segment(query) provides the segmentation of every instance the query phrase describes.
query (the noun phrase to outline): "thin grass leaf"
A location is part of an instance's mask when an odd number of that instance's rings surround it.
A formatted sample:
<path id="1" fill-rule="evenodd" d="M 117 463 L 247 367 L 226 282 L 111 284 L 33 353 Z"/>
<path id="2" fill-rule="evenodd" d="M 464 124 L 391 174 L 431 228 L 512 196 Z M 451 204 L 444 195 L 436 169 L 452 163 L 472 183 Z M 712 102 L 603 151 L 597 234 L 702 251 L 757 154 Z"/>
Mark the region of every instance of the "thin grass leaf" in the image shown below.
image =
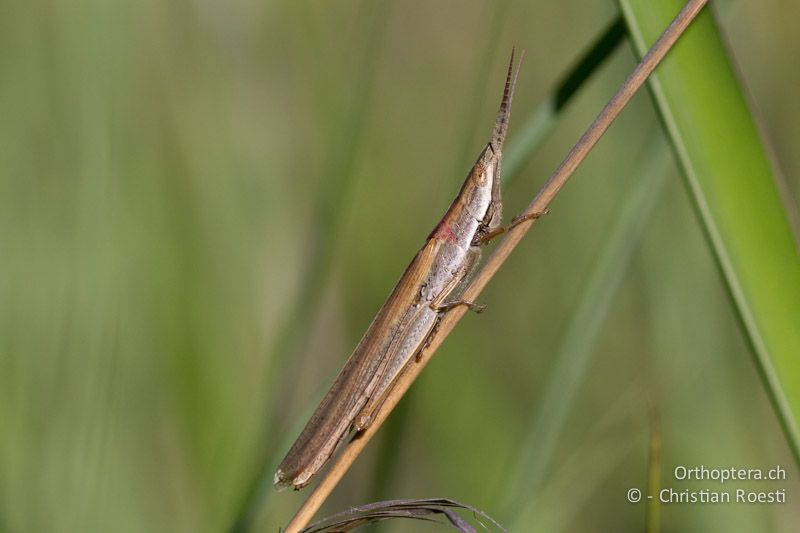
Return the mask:
<path id="1" fill-rule="evenodd" d="M 647 489 L 645 503 L 645 533 L 658 533 L 660 529 L 660 512 L 661 502 L 658 496 L 661 486 L 662 452 L 661 454 L 662 441 L 660 413 L 656 405 L 652 405 L 650 411 L 649 445 L 647 475 Z"/>
<path id="2" fill-rule="evenodd" d="M 669 159 L 663 137 L 657 136 L 642 156 L 636 174 L 642 177 L 626 197 L 619 216 L 581 293 L 581 297 L 568 320 L 559 348 L 554 358 L 554 364 L 529 425 L 526 439 L 512 477 L 509 482 L 504 504 L 504 517 L 514 517 L 523 506 L 523 500 L 539 490 L 548 472 L 571 409 L 584 382 L 585 373 L 591 365 L 592 350 L 614 297 L 623 280 L 666 181 Z"/>
<path id="3" fill-rule="evenodd" d="M 307 267 L 299 284 L 300 291 L 287 313 L 285 322 L 271 348 L 270 360 L 273 367 L 267 374 L 271 376 L 284 376 L 286 368 L 299 347 L 307 323 L 300 318 L 306 313 L 317 308 L 331 272 L 345 210 L 337 208 L 352 190 L 356 153 L 365 129 L 364 125 L 370 109 L 370 102 L 375 86 L 376 64 L 381 55 L 385 38 L 385 26 L 389 18 L 389 2 L 380 1 L 372 5 L 365 3 L 364 27 L 369 28 L 367 43 L 361 65 L 344 135 L 336 135 L 342 142 L 334 143 L 329 154 L 327 168 L 330 174 L 325 180 L 315 208 L 312 228 L 326 228 L 326 238 L 311 243 L 307 259 L 304 263 Z M 232 532 L 248 532 L 259 509 L 264 507 L 272 490 L 272 472 L 280 457 L 264 456 L 256 476 L 248 489 L 231 528 Z M 270 419 L 273 426 L 265 433 L 274 435 L 282 412 L 280 399 L 286 396 L 287 380 L 274 379 L 270 389 L 274 391 L 269 404 L 274 411 Z"/>
<path id="4" fill-rule="evenodd" d="M 592 498 L 610 478 L 642 444 L 645 435 L 635 434 L 622 437 L 609 431 L 609 427 L 620 424 L 623 420 L 632 417 L 632 411 L 638 411 L 643 398 L 642 383 L 633 382 L 622 391 L 612 405 L 608 406 L 603 417 L 597 420 L 587 432 L 588 438 L 579 442 L 575 448 L 554 469 L 545 489 L 533 494 L 520 495 L 515 518 L 510 523 L 509 531 L 530 531 L 551 533 L 561 531 L 573 531 L 570 525 L 578 513 L 591 502 Z M 568 500 L 568 507 L 562 504 Z"/>
<path id="5" fill-rule="evenodd" d="M 454 172 L 451 173 L 456 181 L 460 181 L 465 162 L 470 161 L 474 153 L 476 134 L 484 135 L 480 127 L 481 115 L 474 111 L 480 108 L 486 97 L 491 78 L 484 74 L 490 71 L 493 60 L 502 41 L 502 31 L 507 20 L 508 9 L 510 4 L 509 0 L 505 0 L 487 5 L 490 21 L 483 40 L 482 52 L 473 69 L 473 78 L 468 85 L 471 89 L 469 95 L 465 100 L 463 120 L 459 130 L 462 134 L 454 158 Z"/>
<path id="6" fill-rule="evenodd" d="M 496 530 L 505 531 L 498 523 L 485 513 L 476 508 L 445 498 L 435 499 L 412 499 L 380 501 L 352 508 L 323 519 L 305 528 L 303 533 L 330 532 L 340 532 L 349 531 L 366 524 L 389 519 L 403 518 L 429 521 L 444 525 L 448 525 L 464 533 L 473 533 L 477 530 L 467 521 L 455 512 L 454 509 L 466 510 L 470 511 L 483 529 L 488 530 L 487 526 L 479 518 L 486 519 Z M 439 521 L 432 517 L 442 515 L 448 522 Z"/>
<path id="7" fill-rule="evenodd" d="M 693 27 L 650 80 L 649 86 L 678 160 L 691 198 L 732 300 L 764 383 L 796 461 L 800 462 L 800 432 L 797 427 L 800 408 L 800 331 L 796 324 L 800 313 L 800 256 L 769 160 L 711 12 L 707 10 L 696 21 Z M 655 2 L 639 0 L 619 0 L 638 54 L 642 54 L 680 3 L 672 0 Z"/>
<path id="8" fill-rule="evenodd" d="M 562 112 L 580 89 L 617 48 L 625 35 L 625 28 L 622 17 L 614 19 L 588 50 L 557 84 L 557 89 L 550 94 L 524 122 L 506 152 L 503 169 L 503 181 L 506 183 L 519 173 L 524 163 L 554 128 Z"/>

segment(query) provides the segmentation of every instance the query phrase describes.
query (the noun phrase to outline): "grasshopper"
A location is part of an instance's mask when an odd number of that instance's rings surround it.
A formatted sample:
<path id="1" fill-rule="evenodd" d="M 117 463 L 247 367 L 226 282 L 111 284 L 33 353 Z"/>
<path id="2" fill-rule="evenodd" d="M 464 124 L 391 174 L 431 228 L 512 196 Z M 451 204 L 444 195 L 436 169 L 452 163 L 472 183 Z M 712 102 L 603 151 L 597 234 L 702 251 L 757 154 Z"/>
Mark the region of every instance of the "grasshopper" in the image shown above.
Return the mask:
<path id="1" fill-rule="evenodd" d="M 274 482 L 279 489 L 293 486 L 296 490 L 304 487 L 332 455 L 340 441 L 351 431 L 360 432 L 369 426 L 398 376 L 414 357 L 418 360 L 444 314 L 456 306 L 464 305 L 479 312 L 483 308 L 459 298 L 471 273 L 480 259 L 482 246 L 517 223 L 539 215 L 533 215 L 512 221 L 510 227 L 501 227 L 502 211 L 500 175 L 502 153 L 519 66 L 514 73 L 514 53 L 512 49 L 502 100 L 491 138 L 480 154 L 456 198 L 405 271 L 318 407 L 276 471 Z"/>

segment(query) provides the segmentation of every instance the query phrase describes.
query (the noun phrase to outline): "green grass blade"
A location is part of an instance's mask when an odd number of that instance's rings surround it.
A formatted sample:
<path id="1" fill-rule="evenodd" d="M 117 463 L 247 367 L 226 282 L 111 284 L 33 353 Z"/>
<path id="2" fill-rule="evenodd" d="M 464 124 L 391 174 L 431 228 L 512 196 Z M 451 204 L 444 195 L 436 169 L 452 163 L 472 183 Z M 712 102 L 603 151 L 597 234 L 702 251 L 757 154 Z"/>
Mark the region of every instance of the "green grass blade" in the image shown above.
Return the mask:
<path id="1" fill-rule="evenodd" d="M 662 441 L 660 411 L 656 405 L 651 405 L 649 420 L 649 443 L 647 477 L 647 488 L 645 502 L 645 533 L 657 533 L 661 530 L 660 523 L 660 516 L 661 506 L 660 497 L 654 497 L 660 493 L 661 486 L 662 454 L 661 455 Z"/>
<path id="2" fill-rule="evenodd" d="M 663 64 L 650 79 L 650 88 L 674 149 L 695 207 L 732 299 L 758 367 L 795 459 L 800 463 L 800 435 L 797 430 L 800 410 L 800 331 L 797 320 L 800 315 L 800 257 L 768 157 L 711 13 L 707 11 L 700 16 Z M 619 0 L 638 55 L 642 55 L 682 5 L 680 1 Z"/>
<path id="3" fill-rule="evenodd" d="M 374 5 L 365 4 L 364 18 L 371 22 L 364 25 L 371 28 L 360 68 L 351 110 L 348 114 L 345 134 L 336 136 L 340 141 L 332 148 L 328 158 L 328 174 L 316 205 L 312 228 L 326 228 L 327 239 L 319 239 L 310 246 L 299 294 L 286 314 L 285 322 L 271 348 L 270 360 L 272 367 L 268 374 L 272 380 L 270 387 L 273 392 L 269 405 L 273 412 L 267 418 L 273 425 L 265 434 L 274 434 L 280 424 L 281 402 L 277 399 L 285 397 L 288 383 L 280 379 L 302 342 L 307 324 L 302 318 L 308 311 L 317 309 L 322 295 L 331 274 L 345 211 L 339 208 L 353 187 L 353 170 L 368 113 L 371 109 L 370 102 L 374 92 L 376 67 L 383 50 L 386 23 L 389 18 L 389 5 L 385 2 L 379 2 Z M 230 531 L 249 531 L 259 510 L 274 491 L 272 485 L 273 470 L 281 457 L 265 451 L 260 460 L 259 474 L 252 481 Z M 279 454 L 286 451 L 281 447 Z M 315 235 L 323 232 L 315 230 Z"/>
<path id="4" fill-rule="evenodd" d="M 491 71 L 493 60 L 502 41 L 502 34 L 507 21 L 507 17 L 510 1 L 503 1 L 487 6 L 486 15 L 489 20 L 488 29 L 482 37 L 483 43 L 479 57 L 476 61 L 473 70 L 472 79 L 468 84 L 470 92 L 462 111 L 461 136 L 453 161 L 454 167 L 451 174 L 456 181 L 460 181 L 466 161 L 471 161 L 474 157 L 475 146 L 485 142 L 482 138 L 485 134 L 482 128 L 483 115 L 474 111 L 480 108 L 485 98 L 491 93 L 486 93 L 491 81 L 497 81 L 485 74 Z M 508 50 L 503 47 L 502 54 L 505 59 Z"/>
<path id="5" fill-rule="evenodd" d="M 520 170 L 523 164 L 554 127 L 561 113 L 577 92 L 616 49 L 625 35 L 625 27 L 621 18 L 615 18 L 583 56 L 559 82 L 555 91 L 529 116 L 515 135 L 516 139 L 510 144 L 504 159 L 503 168 L 503 180 L 508 183 Z"/>
<path id="6" fill-rule="evenodd" d="M 509 481 L 501 517 L 505 521 L 524 508 L 524 501 L 539 490 L 548 472 L 569 414 L 590 364 L 593 347 L 612 301 L 625 276 L 628 267 L 667 179 L 669 165 L 663 140 L 659 136 L 642 155 L 639 174 L 641 178 L 627 195 L 621 212 L 585 285 L 581 291 L 581 298 L 571 314 L 551 371 L 528 428 L 526 441 L 512 477 Z"/>
<path id="7" fill-rule="evenodd" d="M 584 507 L 590 504 L 593 494 L 612 476 L 614 471 L 627 462 L 638 447 L 643 445 L 644 435 L 635 433 L 622 438 L 618 435 L 599 436 L 602 432 L 599 428 L 605 424 L 614 424 L 630 415 L 631 407 L 642 400 L 641 384 L 633 382 L 620 391 L 618 398 L 609 405 L 604 415 L 605 420 L 595 420 L 586 434 L 594 437 L 580 441 L 563 460 L 554 466 L 553 473 L 549 476 L 546 489 L 536 493 L 519 495 L 519 505 L 512 518 L 501 517 L 501 522 L 508 527 L 508 531 L 554 532 L 575 530 L 573 519 Z M 560 505 L 564 501 L 570 501 L 568 506 Z"/>

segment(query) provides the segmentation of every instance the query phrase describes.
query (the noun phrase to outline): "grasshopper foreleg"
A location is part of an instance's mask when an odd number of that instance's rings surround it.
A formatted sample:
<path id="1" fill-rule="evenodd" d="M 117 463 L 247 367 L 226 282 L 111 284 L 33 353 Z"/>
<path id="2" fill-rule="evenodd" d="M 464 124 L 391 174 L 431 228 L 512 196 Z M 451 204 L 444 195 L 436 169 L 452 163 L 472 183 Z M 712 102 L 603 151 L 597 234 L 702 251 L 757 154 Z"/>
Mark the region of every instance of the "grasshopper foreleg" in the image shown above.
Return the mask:
<path id="1" fill-rule="evenodd" d="M 549 209 L 545 209 L 544 211 L 520 215 L 512 219 L 511 223 L 505 226 L 501 226 L 494 229 L 477 237 L 477 241 L 472 244 L 479 246 L 485 245 L 486 244 L 495 238 L 509 231 L 521 223 L 530 220 L 535 220 L 549 213 Z"/>

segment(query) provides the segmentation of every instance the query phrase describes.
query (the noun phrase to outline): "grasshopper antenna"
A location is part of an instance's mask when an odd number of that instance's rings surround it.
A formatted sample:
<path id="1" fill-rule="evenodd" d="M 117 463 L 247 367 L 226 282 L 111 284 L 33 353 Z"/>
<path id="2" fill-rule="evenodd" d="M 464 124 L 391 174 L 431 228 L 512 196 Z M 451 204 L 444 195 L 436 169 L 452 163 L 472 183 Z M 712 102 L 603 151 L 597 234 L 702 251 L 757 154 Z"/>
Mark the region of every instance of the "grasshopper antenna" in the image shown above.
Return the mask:
<path id="1" fill-rule="evenodd" d="M 512 47 L 512 51 L 508 69 L 502 101 L 496 118 L 496 122 L 491 142 L 492 151 L 501 152 L 504 141 L 510 117 L 511 107 L 520 66 L 524 57 L 524 50 L 520 54 L 519 61 L 515 71 L 514 67 L 515 47 Z"/>

